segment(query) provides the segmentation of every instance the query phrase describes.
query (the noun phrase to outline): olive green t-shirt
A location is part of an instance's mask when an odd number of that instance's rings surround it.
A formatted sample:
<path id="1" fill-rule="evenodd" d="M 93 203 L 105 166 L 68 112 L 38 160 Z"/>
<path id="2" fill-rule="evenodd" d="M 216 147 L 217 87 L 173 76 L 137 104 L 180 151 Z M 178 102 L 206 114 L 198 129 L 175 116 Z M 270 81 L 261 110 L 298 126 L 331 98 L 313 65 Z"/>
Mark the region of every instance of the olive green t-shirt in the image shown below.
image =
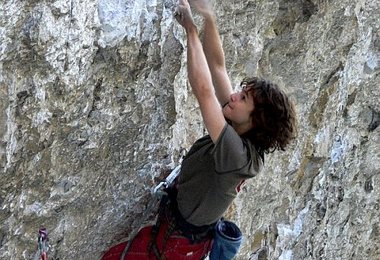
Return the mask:
<path id="1" fill-rule="evenodd" d="M 237 188 L 242 181 L 256 175 L 261 169 L 263 164 L 262 160 L 254 146 L 246 139 L 241 138 L 229 124 L 226 124 L 219 138 L 215 144 L 211 140 L 210 136 L 206 136 L 196 141 L 182 162 L 181 171 L 178 183 L 178 194 L 177 199 L 179 211 L 186 220 L 193 225 L 200 226 L 213 223 L 220 219 L 237 194 Z"/>

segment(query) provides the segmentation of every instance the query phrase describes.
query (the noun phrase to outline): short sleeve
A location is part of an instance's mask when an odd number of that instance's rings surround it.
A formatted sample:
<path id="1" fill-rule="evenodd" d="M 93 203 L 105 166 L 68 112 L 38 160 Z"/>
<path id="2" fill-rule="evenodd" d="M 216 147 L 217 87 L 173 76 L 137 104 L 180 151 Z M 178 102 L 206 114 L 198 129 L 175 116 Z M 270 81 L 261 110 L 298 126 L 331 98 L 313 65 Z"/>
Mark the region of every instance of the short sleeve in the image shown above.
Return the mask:
<path id="1" fill-rule="evenodd" d="M 217 173 L 226 173 L 237 172 L 243 174 L 252 175 L 250 170 L 252 162 L 252 150 L 248 140 L 245 140 L 240 137 L 233 128 L 233 127 L 226 123 L 226 124 L 216 143 L 212 152 L 214 157 L 215 165 L 215 169 Z"/>

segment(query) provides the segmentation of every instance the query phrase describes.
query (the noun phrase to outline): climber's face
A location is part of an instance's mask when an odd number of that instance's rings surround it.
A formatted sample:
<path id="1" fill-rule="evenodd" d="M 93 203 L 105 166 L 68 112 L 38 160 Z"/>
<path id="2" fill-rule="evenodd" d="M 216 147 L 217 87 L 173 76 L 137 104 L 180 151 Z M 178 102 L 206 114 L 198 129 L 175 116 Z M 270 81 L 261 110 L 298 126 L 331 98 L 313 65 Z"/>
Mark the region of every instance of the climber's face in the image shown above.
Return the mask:
<path id="1" fill-rule="evenodd" d="M 224 106 L 223 111 L 224 116 L 229 120 L 230 120 L 232 125 L 236 131 L 240 134 L 242 134 L 250 130 L 253 126 L 252 121 L 252 117 L 251 115 L 254 109 L 253 94 L 250 87 L 245 87 L 244 86 L 242 90 L 231 95 L 228 103 Z"/>

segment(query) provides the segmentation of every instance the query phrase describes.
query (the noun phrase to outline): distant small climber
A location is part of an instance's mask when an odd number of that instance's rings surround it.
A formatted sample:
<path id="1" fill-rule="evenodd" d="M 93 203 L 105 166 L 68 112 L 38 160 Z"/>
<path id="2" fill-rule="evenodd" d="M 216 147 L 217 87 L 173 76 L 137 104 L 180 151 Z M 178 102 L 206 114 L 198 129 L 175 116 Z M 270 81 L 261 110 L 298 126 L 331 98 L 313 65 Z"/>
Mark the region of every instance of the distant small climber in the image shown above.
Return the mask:
<path id="1" fill-rule="evenodd" d="M 33 258 L 33 260 L 47 260 L 47 253 L 49 249 L 49 245 L 48 242 L 49 240 L 47 231 L 45 227 L 41 227 L 39 230 L 38 238 L 37 243 L 37 251 Z"/>
<path id="2" fill-rule="evenodd" d="M 244 79 L 241 83 L 242 90 L 234 94 L 226 69 L 225 59 L 213 9 L 210 0 L 188 0 L 204 18 L 203 47 L 199 38 L 197 28 L 194 23 L 189 3 L 185 0 L 180 0 L 174 15 L 179 24 L 185 29 L 187 37 L 187 61 L 188 77 L 193 93 L 197 99 L 208 134 L 195 142 L 182 162 L 181 172 L 175 186 L 167 190 L 168 196 L 161 202 L 160 211 L 156 225 L 142 228 L 133 240 L 114 246 L 104 254 L 103 260 L 118 259 L 167 259 L 171 260 L 190 259 L 204 259 L 208 254 L 211 260 L 220 259 L 232 259 L 237 252 L 241 241 L 241 233 L 237 226 L 230 222 L 221 220 L 222 216 L 236 196 L 242 182 L 256 175 L 262 168 L 264 161 L 264 154 L 284 149 L 296 135 L 296 116 L 294 106 L 286 94 L 276 84 L 254 77 Z M 219 232 L 222 236 L 218 237 Z"/>

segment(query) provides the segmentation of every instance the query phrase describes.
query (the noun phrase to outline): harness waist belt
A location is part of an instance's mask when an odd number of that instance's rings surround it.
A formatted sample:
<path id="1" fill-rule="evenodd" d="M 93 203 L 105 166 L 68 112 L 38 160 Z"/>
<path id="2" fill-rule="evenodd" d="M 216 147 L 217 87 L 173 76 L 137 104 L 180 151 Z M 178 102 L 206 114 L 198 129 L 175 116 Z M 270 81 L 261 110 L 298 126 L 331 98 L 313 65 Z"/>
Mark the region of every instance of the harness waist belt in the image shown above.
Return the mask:
<path id="1" fill-rule="evenodd" d="M 170 210 L 174 217 L 179 230 L 181 231 L 184 236 L 194 242 L 198 242 L 202 240 L 210 238 L 212 235 L 216 222 L 209 225 L 197 226 L 192 224 L 185 220 L 185 219 L 180 213 L 178 208 L 178 204 L 176 199 L 177 195 L 177 189 L 173 188 L 169 188 L 164 191 L 167 192 L 170 204 L 169 203 Z"/>

